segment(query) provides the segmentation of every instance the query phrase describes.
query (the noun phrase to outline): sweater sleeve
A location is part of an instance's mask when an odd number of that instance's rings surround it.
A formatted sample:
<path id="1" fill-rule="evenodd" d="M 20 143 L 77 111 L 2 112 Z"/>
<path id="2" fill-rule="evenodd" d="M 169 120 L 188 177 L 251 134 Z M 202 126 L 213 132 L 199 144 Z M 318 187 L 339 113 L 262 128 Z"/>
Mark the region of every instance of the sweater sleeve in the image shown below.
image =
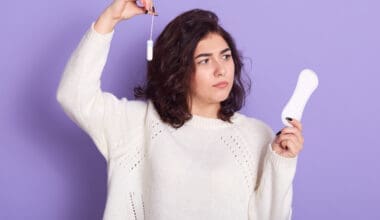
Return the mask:
<path id="1" fill-rule="evenodd" d="M 73 52 L 65 68 L 57 91 L 56 98 L 69 118 L 89 135 L 107 162 L 109 159 L 109 143 L 106 137 L 109 134 L 116 130 L 125 129 L 120 121 L 128 118 L 127 113 L 129 111 L 126 106 L 128 101 L 128 108 L 136 108 L 138 100 L 133 104 L 125 98 L 119 99 L 112 94 L 102 91 L 100 78 L 107 59 L 114 30 L 106 34 L 101 34 L 95 31 L 94 26 L 94 21 L 91 26 L 84 35 L 76 48 Z"/>
<path id="2" fill-rule="evenodd" d="M 295 175 L 298 156 L 294 158 L 287 158 L 280 155 L 273 151 L 271 144 L 275 136 L 271 128 L 269 132 L 270 136 L 269 141 L 263 151 L 264 154 L 261 166 L 262 167 L 258 172 L 258 182 L 250 198 L 249 211 L 249 220 L 290 220 L 292 215 L 292 204 L 293 188 L 292 183 Z"/>

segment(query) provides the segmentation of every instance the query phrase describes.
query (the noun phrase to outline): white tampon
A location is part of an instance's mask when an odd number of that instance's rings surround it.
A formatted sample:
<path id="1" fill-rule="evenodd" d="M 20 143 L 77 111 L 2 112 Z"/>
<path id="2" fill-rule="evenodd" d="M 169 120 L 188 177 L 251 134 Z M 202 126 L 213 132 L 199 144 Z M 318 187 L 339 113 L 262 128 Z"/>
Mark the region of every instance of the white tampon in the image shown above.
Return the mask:
<path id="1" fill-rule="evenodd" d="M 146 59 L 149 61 L 151 61 L 153 57 L 153 40 L 148 40 L 147 43 L 147 55 Z"/>
<path id="2" fill-rule="evenodd" d="M 153 31 L 154 17 L 156 15 L 152 14 L 151 24 L 150 33 L 150 37 L 148 41 L 147 39 L 147 51 L 146 58 L 149 62 L 150 61 L 153 59 L 153 46 L 152 33 Z"/>
<path id="3" fill-rule="evenodd" d="M 293 127 L 285 118 L 288 117 L 294 118 L 301 121 L 302 115 L 307 102 L 314 91 L 318 86 L 319 81 L 317 76 L 315 72 L 309 69 L 304 69 L 300 73 L 296 87 L 290 99 L 284 108 L 281 115 L 281 119 L 284 125 L 287 126 Z"/>

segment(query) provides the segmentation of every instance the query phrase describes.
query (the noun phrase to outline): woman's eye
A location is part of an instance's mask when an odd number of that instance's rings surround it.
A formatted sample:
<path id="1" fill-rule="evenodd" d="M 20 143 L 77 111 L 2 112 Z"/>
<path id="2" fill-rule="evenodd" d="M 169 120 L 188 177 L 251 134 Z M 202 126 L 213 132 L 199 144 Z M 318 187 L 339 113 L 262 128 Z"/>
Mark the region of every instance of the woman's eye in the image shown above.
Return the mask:
<path id="1" fill-rule="evenodd" d="M 231 58 L 231 55 L 229 54 L 227 54 L 223 56 L 223 59 L 227 60 Z"/>
<path id="2" fill-rule="evenodd" d="M 204 64 L 208 63 L 209 59 L 206 59 L 201 61 L 197 64 Z"/>

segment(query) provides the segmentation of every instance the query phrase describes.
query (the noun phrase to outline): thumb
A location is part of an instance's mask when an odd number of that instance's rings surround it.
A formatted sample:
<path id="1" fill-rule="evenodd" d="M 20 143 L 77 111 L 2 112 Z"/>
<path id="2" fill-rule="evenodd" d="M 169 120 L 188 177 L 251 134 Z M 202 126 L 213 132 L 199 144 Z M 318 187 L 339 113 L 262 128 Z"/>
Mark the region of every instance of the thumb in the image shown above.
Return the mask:
<path id="1" fill-rule="evenodd" d="M 135 13 L 137 14 L 135 15 L 147 14 L 148 12 L 149 11 L 144 8 L 146 7 L 138 6 Z"/>
<path id="2" fill-rule="evenodd" d="M 123 8 L 123 12 L 124 16 L 123 17 L 128 19 L 129 18 L 133 17 L 137 15 L 146 14 L 147 12 L 146 7 L 143 5 L 139 6 L 141 5 L 137 4 L 137 1 L 134 1 L 122 0 L 126 2 L 123 3 L 126 3 Z"/>

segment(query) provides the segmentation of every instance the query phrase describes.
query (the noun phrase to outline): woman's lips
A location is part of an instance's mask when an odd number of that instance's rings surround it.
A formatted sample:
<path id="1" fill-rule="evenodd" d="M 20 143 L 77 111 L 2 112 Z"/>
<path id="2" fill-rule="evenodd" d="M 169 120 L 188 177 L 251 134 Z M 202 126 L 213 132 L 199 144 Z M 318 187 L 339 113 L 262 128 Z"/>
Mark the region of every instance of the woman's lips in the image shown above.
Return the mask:
<path id="1" fill-rule="evenodd" d="M 224 81 L 220 82 L 216 84 L 213 85 L 213 87 L 221 88 L 225 88 L 228 84 L 228 82 L 227 81 Z"/>

